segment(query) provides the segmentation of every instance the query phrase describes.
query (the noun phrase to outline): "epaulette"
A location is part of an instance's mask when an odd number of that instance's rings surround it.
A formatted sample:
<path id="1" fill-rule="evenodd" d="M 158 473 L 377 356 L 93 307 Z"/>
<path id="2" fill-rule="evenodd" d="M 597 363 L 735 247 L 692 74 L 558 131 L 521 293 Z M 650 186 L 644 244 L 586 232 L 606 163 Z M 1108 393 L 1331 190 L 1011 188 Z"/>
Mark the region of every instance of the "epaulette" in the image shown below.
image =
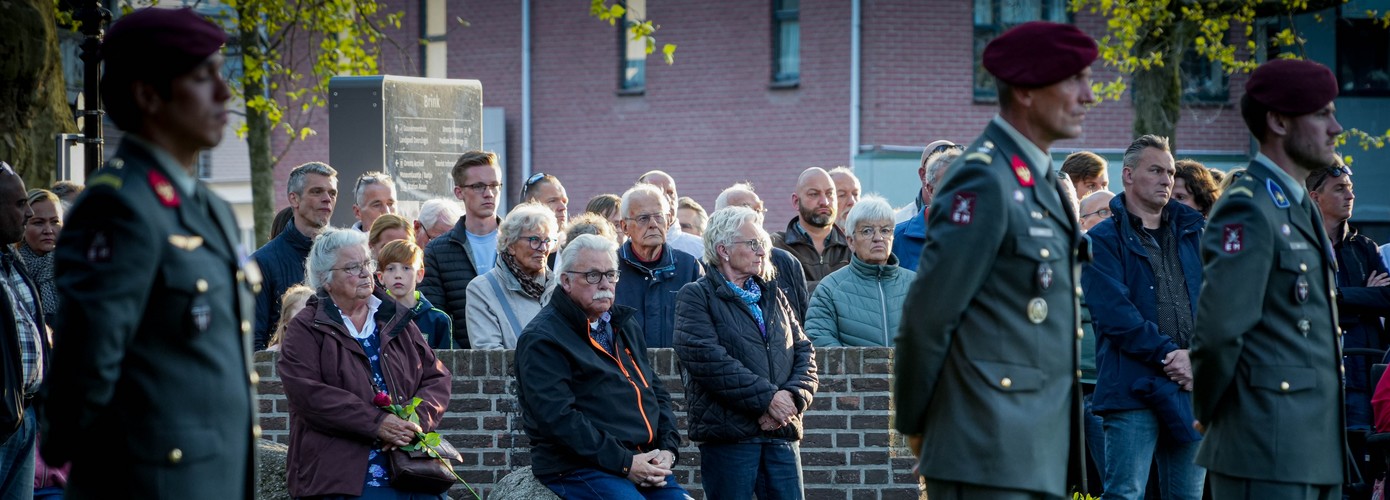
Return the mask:
<path id="1" fill-rule="evenodd" d="M 105 185 L 117 190 L 121 189 L 123 185 L 123 180 L 121 177 L 109 172 L 104 172 L 96 175 L 87 181 L 87 188 Z"/>
<path id="2" fill-rule="evenodd" d="M 1253 197 L 1253 192 L 1247 187 L 1242 186 L 1231 189 L 1226 192 L 1226 195 L 1234 197 L 1238 196 L 1247 197 Z"/>
<path id="3" fill-rule="evenodd" d="M 986 153 L 978 152 L 972 152 L 964 156 L 964 162 L 974 162 L 986 164 L 989 164 L 993 162 L 992 156 Z"/>

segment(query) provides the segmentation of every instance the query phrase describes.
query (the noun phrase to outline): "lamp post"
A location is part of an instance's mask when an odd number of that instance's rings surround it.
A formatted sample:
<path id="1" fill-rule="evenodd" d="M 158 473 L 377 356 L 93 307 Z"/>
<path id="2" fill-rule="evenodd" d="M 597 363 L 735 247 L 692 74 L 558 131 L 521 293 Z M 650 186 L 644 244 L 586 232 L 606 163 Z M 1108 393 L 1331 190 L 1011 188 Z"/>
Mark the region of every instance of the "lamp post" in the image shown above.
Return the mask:
<path id="1" fill-rule="evenodd" d="M 103 146 L 102 117 L 104 113 L 101 104 L 100 89 L 101 63 L 99 51 L 101 39 L 105 28 L 112 18 L 110 11 L 102 6 L 99 0 L 81 0 L 74 14 L 74 20 L 80 22 L 81 30 L 85 37 L 81 47 L 80 58 L 84 61 L 83 122 L 84 163 L 85 173 L 89 176 L 103 164 Z"/>

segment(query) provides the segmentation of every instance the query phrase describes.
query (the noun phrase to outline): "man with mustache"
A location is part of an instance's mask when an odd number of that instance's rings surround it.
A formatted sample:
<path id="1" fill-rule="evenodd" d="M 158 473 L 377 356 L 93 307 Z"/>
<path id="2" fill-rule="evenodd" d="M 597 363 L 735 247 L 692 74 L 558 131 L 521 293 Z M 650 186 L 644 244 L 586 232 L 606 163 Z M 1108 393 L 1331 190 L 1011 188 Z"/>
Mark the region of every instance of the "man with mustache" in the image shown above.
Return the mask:
<path id="1" fill-rule="evenodd" d="M 895 373 L 896 429 L 905 434 L 912 452 L 920 454 L 919 468 L 932 500 L 1060 498 L 1084 481 L 1079 353 L 1078 259 L 1085 254 L 1074 208 L 1053 168 L 1048 149 L 1057 141 L 1080 137 L 1087 105 L 1093 102 L 1089 67 L 1099 54 L 1096 41 L 1072 25 L 1031 21 L 1015 27 L 991 41 L 983 52 L 983 65 L 997 80 L 1000 109 L 981 135 L 954 161 L 927 211 L 926 236 L 915 281 L 909 291 L 896 344 Z M 964 453 L 960 450 L 985 450 L 989 453 Z"/>
<path id="2" fill-rule="evenodd" d="M 533 471 L 537 478 L 563 499 L 633 498 L 637 494 L 650 499 L 689 499 L 672 473 L 681 440 L 667 390 L 650 365 L 637 310 L 614 304 L 615 285 L 630 278 L 620 275 L 617 243 L 601 236 L 584 234 L 569 242 L 560 255 L 559 289 L 519 337 L 516 351 L 518 399 L 523 411 L 525 429 L 532 446 Z M 664 219 L 648 221 L 664 227 Z"/>
<path id="3" fill-rule="evenodd" d="M 196 177 L 199 153 L 218 144 L 224 136 L 231 93 L 223 77 L 224 29 L 188 9 L 145 8 L 119 18 L 102 42 L 102 96 L 111 120 L 126 133 L 114 157 L 87 182 L 87 189 L 70 214 L 56 250 L 57 283 L 63 314 L 57 318 L 53 361 L 42 397 L 42 455 L 50 466 L 73 463 L 66 493 L 67 498 L 254 498 L 254 441 L 261 433 L 256 418 L 255 389 L 258 377 L 251 364 L 253 289 L 263 289 L 257 268 L 240 249 L 239 232 L 231 207 Z"/>
<path id="4" fill-rule="evenodd" d="M 848 264 L 852 253 L 842 230 L 836 226 L 837 212 L 836 186 L 828 172 L 818 167 L 812 167 L 803 171 L 798 178 L 791 202 L 799 214 L 788 223 L 786 230 L 771 235 L 773 246 L 793 254 L 801 263 L 806 277 L 808 293 L 812 292 L 822 278 Z"/>
<path id="5" fill-rule="evenodd" d="M 1206 432 L 1195 461 L 1206 468 L 1214 498 L 1339 498 L 1348 475 L 1339 333 L 1336 321 L 1334 259 L 1321 214 L 1305 187 L 1306 178 L 1335 164 L 1335 138 L 1343 131 L 1335 116 L 1336 79 L 1329 69 L 1315 62 L 1280 59 L 1266 62 L 1252 72 L 1241 101 L 1241 115 L 1259 145 L 1259 153 L 1213 207 L 1201 244 L 1205 281 L 1199 299 L 1191 356 L 1194 376 L 1193 403 L 1197 430 Z"/>

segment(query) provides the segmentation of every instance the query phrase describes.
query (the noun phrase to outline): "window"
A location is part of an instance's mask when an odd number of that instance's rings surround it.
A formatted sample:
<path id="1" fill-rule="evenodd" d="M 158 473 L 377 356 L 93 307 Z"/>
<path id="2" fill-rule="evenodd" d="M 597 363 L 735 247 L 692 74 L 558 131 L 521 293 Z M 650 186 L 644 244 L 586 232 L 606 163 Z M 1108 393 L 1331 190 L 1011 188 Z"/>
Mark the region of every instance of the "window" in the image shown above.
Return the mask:
<path id="1" fill-rule="evenodd" d="M 198 178 L 205 180 L 213 178 L 212 153 L 210 149 L 204 149 L 199 152 L 196 165 Z"/>
<path id="2" fill-rule="evenodd" d="M 646 50 L 647 39 L 634 39 L 630 27 L 646 19 L 646 0 L 626 0 L 623 23 L 619 27 L 620 46 L 623 56 L 620 71 L 620 90 L 625 93 L 640 94 L 645 90 Z"/>
<path id="3" fill-rule="evenodd" d="M 444 0 L 420 0 L 421 8 L 421 60 L 420 69 L 422 76 L 430 78 L 447 78 L 447 12 Z"/>
<path id="4" fill-rule="evenodd" d="M 774 0 L 773 23 L 773 39 L 774 43 L 773 58 L 773 83 L 777 86 L 796 86 L 799 81 L 799 37 L 799 0 Z"/>
<path id="5" fill-rule="evenodd" d="M 973 87 L 974 97 L 977 102 L 992 102 L 997 100 L 997 92 L 993 76 L 984 69 L 982 62 L 982 56 L 985 46 L 994 38 L 1014 26 L 1028 21 L 1043 20 L 1055 22 L 1070 23 L 1070 17 L 1066 9 L 1067 0 L 974 0 L 974 72 Z"/>
<path id="6" fill-rule="evenodd" d="M 1375 19 L 1369 18 L 1342 18 L 1337 21 L 1336 35 L 1337 45 L 1336 76 L 1341 87 L 1340 96 L 1390 96 L 1390 31 Z"/>
<path id="7" fill-rule="evenodd" d="M 1181 103 L 1186 104 L 1224 104 L 1229 101 L 1228 78 L 1221 64 L 1211 60 L 1197 52 L 1194 46 L 1189 46 L 1183 55 L 1183 59 L 1180 65 L 1181 85 Z"/>

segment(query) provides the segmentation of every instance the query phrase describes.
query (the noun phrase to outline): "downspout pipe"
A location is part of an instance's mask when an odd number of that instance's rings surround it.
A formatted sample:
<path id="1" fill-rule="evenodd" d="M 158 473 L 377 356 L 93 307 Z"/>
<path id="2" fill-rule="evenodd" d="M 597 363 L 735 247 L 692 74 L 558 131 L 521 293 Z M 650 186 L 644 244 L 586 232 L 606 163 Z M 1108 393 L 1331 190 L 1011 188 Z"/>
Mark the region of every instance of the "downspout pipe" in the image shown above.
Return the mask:
<path id="1" fill-rule="evenodd" d="M 521 137 L 521 177 L 523 181 L 532 175 L 532 154 L 531 69 L 531 0 L 521 0 Z"/>
<path id="2" fill-rule="evenodd" d="M 853 168 L 855 159 L 860 152 L 861 100 L 861 0 L 851 0 L 850 92 L 849 157 L 849 165 Z"/>

